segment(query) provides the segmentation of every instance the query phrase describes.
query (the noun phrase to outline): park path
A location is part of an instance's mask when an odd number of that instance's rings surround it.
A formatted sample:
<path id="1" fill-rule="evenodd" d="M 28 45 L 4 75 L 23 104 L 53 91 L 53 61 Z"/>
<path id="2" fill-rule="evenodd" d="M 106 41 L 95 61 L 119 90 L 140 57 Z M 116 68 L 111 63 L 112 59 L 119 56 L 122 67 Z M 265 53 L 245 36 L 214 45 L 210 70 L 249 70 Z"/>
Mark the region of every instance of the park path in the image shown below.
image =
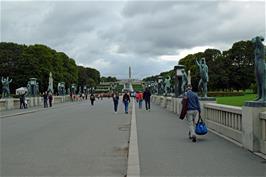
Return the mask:
<path id="1" fill-rule="evenodd" d="M 250 152 L 214 134 L 210 132 L 207 135 L 199 137 L 197 142 L 193 143 L 188 138 L 188 132 L 186 122 L 187 121 L 178 119 L 176 114 L 175 114 L 164 109 L 152 103 L 150 112 L 143 109 L 138 109 L 136 104 L 136 112 L 140 166 L 140 176 L 212 176 L 266 176 L 266 161 Z"/>
<path id="2" fill-rule="evenodd" d="M 56 105 L 54 108 L 42 109 L 38 111 L 0 119 L 1 127 L 1 176 L 125 176 L 127 167 L 127 154 L 129 135 L 129 127 L 131 115 L 123 114 L 121 102 L 120 105 L 120 113 L 114 115 L 112 99 L 106 99 L 102 100 L 97 100 L 94 106 L 89 105 L 89 101 L 69 103 L 65 103 L 61 105 Z M 21 112 L 18 110 L 8 112 L 11 114 Z M 3 114 L 8 115 L 5 111 Z"/>

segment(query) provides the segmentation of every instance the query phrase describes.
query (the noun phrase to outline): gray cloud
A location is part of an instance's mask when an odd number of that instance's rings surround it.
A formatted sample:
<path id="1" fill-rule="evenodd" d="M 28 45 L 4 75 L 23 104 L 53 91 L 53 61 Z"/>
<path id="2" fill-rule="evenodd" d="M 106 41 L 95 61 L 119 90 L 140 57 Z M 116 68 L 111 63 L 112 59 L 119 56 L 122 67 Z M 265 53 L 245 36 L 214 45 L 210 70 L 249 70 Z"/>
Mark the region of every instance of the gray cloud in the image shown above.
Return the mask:
<path id="1" fill-rule="evenodd" d="M 162 55 L 171 55 L 178 56 L 182 51 L 197 47 L 210 46 L 220 49 L 227 49 L 235 42 L 239 40 L 247 40 L 257 35 L 265 35 L 265 2 L 261 1 L 254 2 L 210 1 L 171 1 L 167 2 L 159 1 L 118 1 L 112 2 L 106 1 L 98 2 L 94 1 L 90 2 L 82 1 L 78 2 L 72 1 L 44 1 L 38 2 L 29 1 L 25 2 L 1 2 L 1 41 L 28 44 L 41 43 L 64 53 L 75 59 L 77 64 L 94 67 L 100 70 L 101 74 L 106 75 L 112 75 L 122 78 L 127 78 L 127 66 L 131 65 L 135 77 L 140 78 L 145 76 L 157 74 L 163 71 L 172 69 L 179 59 L 177 57 L 175 61 L 169 60 L 162 60 Z"/>

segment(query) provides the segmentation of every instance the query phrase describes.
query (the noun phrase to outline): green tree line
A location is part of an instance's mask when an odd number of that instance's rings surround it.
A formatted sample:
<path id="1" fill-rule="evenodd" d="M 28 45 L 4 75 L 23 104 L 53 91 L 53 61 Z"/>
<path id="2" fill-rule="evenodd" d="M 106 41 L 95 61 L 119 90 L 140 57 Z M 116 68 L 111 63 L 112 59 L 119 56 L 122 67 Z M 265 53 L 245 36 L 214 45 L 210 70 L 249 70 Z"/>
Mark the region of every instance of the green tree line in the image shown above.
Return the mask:
<path id="1" fill-rule="evenodd" d="M 100 82 L 100 72 L 95 69 L 76 65 L 75 60 L 69 57 L 63 52 L 59 52 L 44 45 L 37 44 L 33 45 L 23 45 L 12 43 L 0 42 L 0 77 L 5 77 L 9 76 L 13 80 L 10 86 L 11 93 L 14 93 L 16 88 L 22 87 L 26 87 L 28 82 L 29 78 L 37 78 L 39 85 L 40 92 L 46 91 L 48 87 L 49 73 L 52 72 L 54 81 L 54 88 L 57 92 L 57 86 L 58 82 L 65 82 L 68 89 L 72 83 L 82 86 L 86 85 L 89 86 L 94 86 Z"/>
<path id="2" fill-rule="evenodd" d="M 204 57 L 208 66 L 209 71 L 209 75 L 208 90 L 215 91 L 221 90 L 225 91 L 232 90 L 243 90 L 251 88 L 256 84 L 255 76 L 254 59 L 254 47 L 251 41 L 240 41 L 235 43 L 230 49 L 225 51 L 221 51 L 217 49 L 207 49 L 203 52 L 199 52 L 194 54 L 190 54 L 183 58 L 179 60 L 179 65 L 184 65 L 186 71 L 187 73 L 189 69 L 191 73 L 191 79 L 192 85 L 195 91 L 198 91 L 198 83 L 200 79 L 198 66 L 196 64 L 196 60 Z M 166 74 L 172 76 L 175 72 L 171 70 L 166 72 L 161 73 L 158 75 L 145 78 L 144 81 L 152 80 L 155 81 L 160 74 L 162 76 Z"/>
<path id="3" fill-rule="evenodd" d="M 118 81 L 116 77 L 109 76 L 107 77 L 102 76 L 101 79 L 100 77 L 101 82 L 114 82 Z"/>

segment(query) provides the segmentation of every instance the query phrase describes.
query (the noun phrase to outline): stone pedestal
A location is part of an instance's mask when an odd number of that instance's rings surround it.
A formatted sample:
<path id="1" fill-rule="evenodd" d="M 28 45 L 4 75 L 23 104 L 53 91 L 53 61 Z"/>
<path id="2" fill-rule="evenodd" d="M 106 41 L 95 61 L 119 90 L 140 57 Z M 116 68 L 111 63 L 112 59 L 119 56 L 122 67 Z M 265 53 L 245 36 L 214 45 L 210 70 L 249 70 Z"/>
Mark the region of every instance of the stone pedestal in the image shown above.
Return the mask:
<path id="1" fill-rule="evenodd" d="M 8 111 L 9 109 L 13 109 L 14 108 L 14 104 L 13 99 L 6 99 L 6 103 Z"/>
<path id="2" fill-rule="evenodd" d="M 262 138 L 261 132 L 260 117 L 260 113 L 266 111 L 266 102 L 260 102 L 248 101 L 250 102 L 245 102 L 245 105 L 243 106 L 242 113 L 242 130 L 243 134 L 242 135 L 242 142 L 244 147 L 252 151 L 259 151 L 260 149 L 260 141 Z"/>

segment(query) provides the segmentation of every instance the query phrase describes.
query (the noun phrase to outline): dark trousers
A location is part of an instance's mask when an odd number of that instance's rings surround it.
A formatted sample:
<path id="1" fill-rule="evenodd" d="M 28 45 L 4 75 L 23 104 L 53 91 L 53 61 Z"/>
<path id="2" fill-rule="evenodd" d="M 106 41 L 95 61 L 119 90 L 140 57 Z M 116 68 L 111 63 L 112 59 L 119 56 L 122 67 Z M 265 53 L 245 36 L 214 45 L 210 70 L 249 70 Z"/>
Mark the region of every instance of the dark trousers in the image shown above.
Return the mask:
<path id="1" fill-rule="evenodd" d="M 49 106 L 52 107 L 52 100 L 49 100 Z"/>
<path id="2" fill-rule="evenodd" d="M 118 106 L 118 101 L 116 102 L 115 100 L 114 105 L 114 111 L 117 112 Z"/>
<path id="3" fill-rule="evenodd" d="M 146 110 L 150 109 L 150 99 L 146 100 L 145 99 L 145 104 Z"/>
<path id="4" fill-rule="evenodd" d="M 47 108 L 48 106 L 47 100 L 44 100 L 44 108 Z"/>
<path id="5" fill-rule="evenodd" d="M 94 99 L 91 99 L 91 105 L 94 105 Z"/>
<path id="6" fill-rule="evenodd" d="M 20 100 L 20 109 L 24 108 L 25 110 L 26 106 L 24 100 Z"/>

